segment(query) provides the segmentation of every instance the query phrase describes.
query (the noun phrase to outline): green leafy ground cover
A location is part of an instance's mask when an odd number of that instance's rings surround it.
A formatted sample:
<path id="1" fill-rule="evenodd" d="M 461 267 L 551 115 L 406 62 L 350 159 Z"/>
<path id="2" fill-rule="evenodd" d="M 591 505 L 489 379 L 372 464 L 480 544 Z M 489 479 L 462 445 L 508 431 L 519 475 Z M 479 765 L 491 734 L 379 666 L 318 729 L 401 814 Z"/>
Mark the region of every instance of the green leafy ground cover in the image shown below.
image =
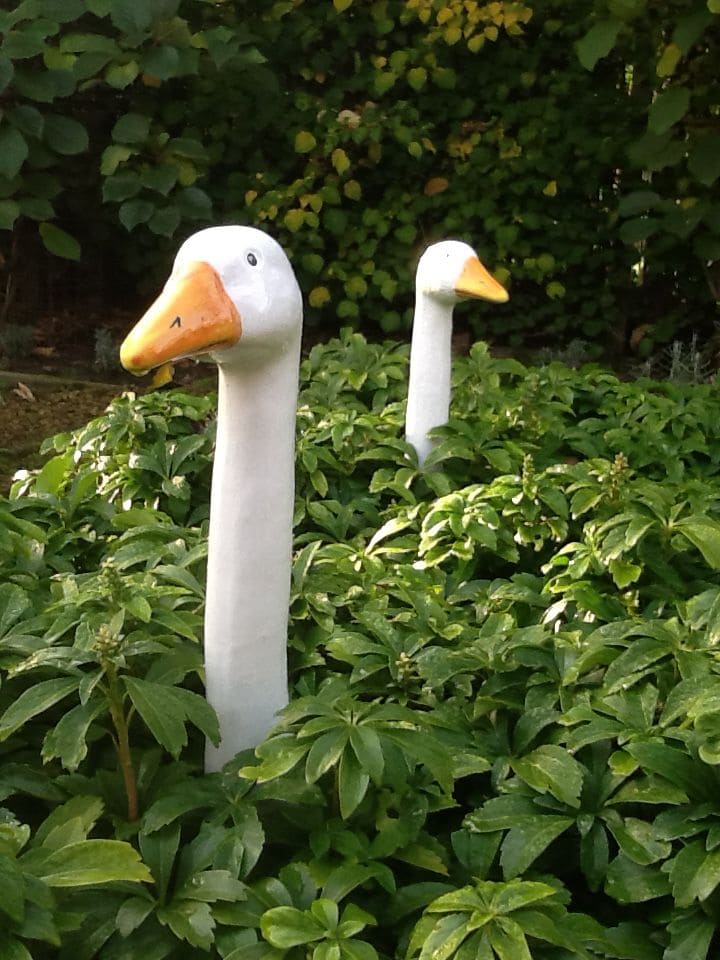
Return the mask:
<path id="1" fill-rule="evenodd" d="M 216 721 L 202 695 L 201 631 L 208 490 L 213 438 L 213 400 L 176 391 L 117 399 L 105 415 L 78 431 L 46 441 L 52 458 L 0 502 L 0 801 L 0 954 L 3 958 L 295 960 L 375 960 L 530 960 L 702 960 L 716 955 L 720 876 L 720 680 L 716 649 L 720 635 L 719 408 L 713 387 L 621 381 L 600 368 L 525 367 L 516 361 L 491 359 L 481 343 L 456 364 L 453 418 L 423 474 L 402 438 L 407 347 L 370 344 L 350 333 L 313 351 L 303 365 L 298 423 L 295 553 L 290 621 L 291 705 L 268 740 L 220 774 L 201 775 L 202 738 L 217 736 Z"/>

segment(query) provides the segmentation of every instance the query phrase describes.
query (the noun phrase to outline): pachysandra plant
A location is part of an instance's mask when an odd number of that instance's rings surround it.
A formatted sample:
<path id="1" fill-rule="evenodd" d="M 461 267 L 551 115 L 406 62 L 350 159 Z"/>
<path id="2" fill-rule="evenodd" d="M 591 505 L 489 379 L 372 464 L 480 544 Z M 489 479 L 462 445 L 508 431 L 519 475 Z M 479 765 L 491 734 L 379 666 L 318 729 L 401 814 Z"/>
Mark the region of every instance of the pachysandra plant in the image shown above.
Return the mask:
<path id="1" fill-rule="evenodd" d="M 372 344 L 348 331 L 339 341 L 316 346 L 301 364 L 288 660 L 291 699 L 272 734 L 221 773 L 202 774 L 203 740 L 215 734 L 211 709 L 202 696 L 201 635 L 208 490 L 214 427 L 211 399 L 173 390 L 121 398 L 97 421 L 46 444 L 51 460 L 16 482 L 11 498 L 0 500 L 0 874 L 5 878 L 0 916 L 0 956 L 36 960 L 172 960 L 202 954 L 212 960 L 372 960 L 404 954 L 424 960 L 584 957 L 590 960 L 713 960 L 718 948 L 718 831 L 720 571 L 720 410 L 713 386 L 622 382 L 601 368 L 533 367 L 491 357 L 480 344 L 454 361 L 452 413 L 427 471 L 412 466 L 402 437 L 408 356 L 406 344 Z"/>
<path id="2" fill-rule="evenodd" d="M 464 298 L 478 298 L 501 304 L 509 299 L 507 292 L 487 271 L 470 246 L 459 241 L 447 240 L 430 246 L 421 256 L 416 273 L 416 301 L 413 322 L 405 434 L 408 441 L 415 449 L 421 467 L 434 445 L 428 434 L 430 430 L 447 423 L 451 398 L 452 322 L 453 306 Z"/>

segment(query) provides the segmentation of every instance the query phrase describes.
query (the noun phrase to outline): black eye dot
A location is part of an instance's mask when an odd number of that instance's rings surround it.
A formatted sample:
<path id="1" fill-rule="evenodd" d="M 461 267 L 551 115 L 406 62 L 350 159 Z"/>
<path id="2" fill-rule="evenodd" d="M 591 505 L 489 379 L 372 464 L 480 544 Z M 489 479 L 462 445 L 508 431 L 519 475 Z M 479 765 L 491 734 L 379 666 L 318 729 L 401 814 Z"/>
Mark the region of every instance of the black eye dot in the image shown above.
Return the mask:
<path id="1" fill-rule="evenodd" d="M 258 261 L 257 256 L 253 253 L 249 251 L 246 258 L 248 263 L 253 267 L 257 265 Z"/>

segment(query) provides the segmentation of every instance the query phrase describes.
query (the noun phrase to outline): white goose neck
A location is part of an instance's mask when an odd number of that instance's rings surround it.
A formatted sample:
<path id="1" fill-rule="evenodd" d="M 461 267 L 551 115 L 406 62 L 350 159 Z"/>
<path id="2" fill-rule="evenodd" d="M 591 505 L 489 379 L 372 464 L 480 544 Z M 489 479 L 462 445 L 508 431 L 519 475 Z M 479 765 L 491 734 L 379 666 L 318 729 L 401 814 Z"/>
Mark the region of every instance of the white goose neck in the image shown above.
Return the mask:
<path id="1" fill-rule="evenodd" d="M 416 304 L 412 332 L 406 424 L 406 440 L 415 447 L 421 466 L 435 445 L 427 436 L 429 430 L 447 423 L 449 414 L 451 387 L 451 357 L 453 300 L 449 298 L 440 299 L 418 289 L 416 293 Z"/>
<path id="2" fill-rule="evenodd" d="M 205 632 L 205 656 L 208 699 L 219 708 L 222 741 L 218 749 L 206 746 L 206 770 L 218 770 L 239 751 L 258 745 L 276 721 L 276 713 L 287 704 L 287 632 L 290 583 L 294 494 L 294 451 L 300 341 L 299 334 L 270 360 L 265 355 L 219 366 L 217 438 L 211 497 Z"/>

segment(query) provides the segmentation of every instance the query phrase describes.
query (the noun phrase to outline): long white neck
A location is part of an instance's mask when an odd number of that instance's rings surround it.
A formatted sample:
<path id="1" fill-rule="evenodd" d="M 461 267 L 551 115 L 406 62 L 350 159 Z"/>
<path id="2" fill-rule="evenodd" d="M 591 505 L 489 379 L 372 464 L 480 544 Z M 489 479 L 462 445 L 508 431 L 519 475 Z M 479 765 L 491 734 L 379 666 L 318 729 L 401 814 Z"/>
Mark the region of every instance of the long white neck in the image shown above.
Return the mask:
<path id="1" fill-rule="evenodd" d="M 412 333 L 408 395 L 406 418 L 406 440 L 414 446 L 421 466 L 435 445 L 427 436 L 429 430 L 447 423 L 449 414 L 451 383 L 452 304 L 448 301 L 444 303 L 417 290 Z"/>
<path id="2" fill-rule="evenodd" d="M 270 361 L 253 365 L 251 357 L 239 365 L 219 367 L 217 440 L 212 481 L 205 623 L 205 660 L 207 697 L 219 716 L 222 741 L 218 749 L 206 744 L 205 766 L 208 771 L 218 770 L 239 751 L 258 745 L 276 721 L 276 713 L 288 703 L 287 668 L 287 638 L 294 495 L 294 452 L 300 342 L 299 335 Z"/>

